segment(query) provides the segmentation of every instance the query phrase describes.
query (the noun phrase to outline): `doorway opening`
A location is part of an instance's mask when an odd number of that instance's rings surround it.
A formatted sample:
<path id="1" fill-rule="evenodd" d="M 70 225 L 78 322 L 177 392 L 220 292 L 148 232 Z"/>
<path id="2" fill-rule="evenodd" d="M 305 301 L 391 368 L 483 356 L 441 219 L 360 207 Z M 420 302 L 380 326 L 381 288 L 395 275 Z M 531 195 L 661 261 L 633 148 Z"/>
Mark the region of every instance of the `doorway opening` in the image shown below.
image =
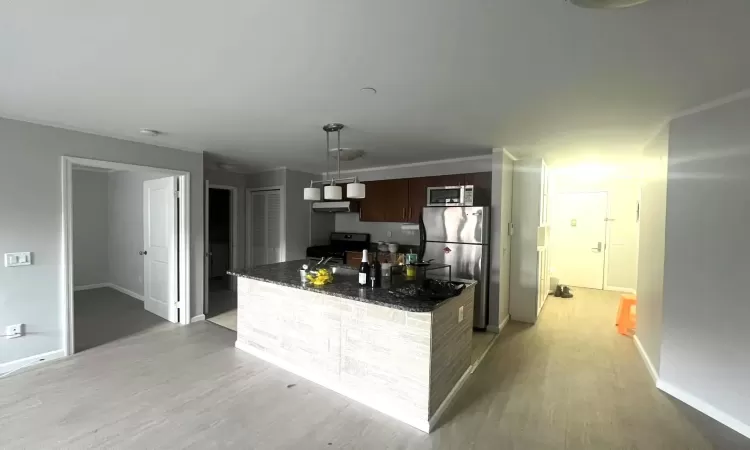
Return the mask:
<path id="1" fill-rule="evenodd" d="M 204 310 L 207 319 L 214 323 L 236 331 L 237 302 L 236 279 L 226 273 L 237 265 L 236 257 L 237 233 L 237 188 L 230 186 L 223 186 L 207 184 L 206 189 L 205 219 L 206 249 L 206 280 L 207 292 Z"/>
<path id="2" fill-rule="evenodd" d="M 189 232 L 189 173 L 78 158 L 63 157 L 63 220 L 64 232 L 63 265 L 65 289 L 63 299 L 65 317 L 64 334 L 66 356 L 157 327 L 172 327 L 177 323 L 187 324 L 190 320 L 189 299 L 189 249 L 187 245 Z"/>

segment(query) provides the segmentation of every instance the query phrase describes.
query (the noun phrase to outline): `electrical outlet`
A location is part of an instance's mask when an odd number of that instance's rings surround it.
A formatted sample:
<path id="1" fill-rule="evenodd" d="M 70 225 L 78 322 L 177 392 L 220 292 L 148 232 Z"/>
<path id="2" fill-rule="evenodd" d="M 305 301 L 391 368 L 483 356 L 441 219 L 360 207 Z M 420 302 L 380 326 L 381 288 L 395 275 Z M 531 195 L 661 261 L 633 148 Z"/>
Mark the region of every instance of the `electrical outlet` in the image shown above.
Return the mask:
<path id="1" fill-rule="evenodd" d="M 17 324 L 15 325 L 10 325 L 6 327 L 5 334 L 7 339 L 11 339 L 20 337 L 24 336 L 25 332 L 24 328 L 24 324 Z"/>
<path id="2" fill-rule="evenodd" d="M 459 323 L 463 321 L 464 317 L 464 308 L 462 305 L 458 310 L 458 321 Z"/>

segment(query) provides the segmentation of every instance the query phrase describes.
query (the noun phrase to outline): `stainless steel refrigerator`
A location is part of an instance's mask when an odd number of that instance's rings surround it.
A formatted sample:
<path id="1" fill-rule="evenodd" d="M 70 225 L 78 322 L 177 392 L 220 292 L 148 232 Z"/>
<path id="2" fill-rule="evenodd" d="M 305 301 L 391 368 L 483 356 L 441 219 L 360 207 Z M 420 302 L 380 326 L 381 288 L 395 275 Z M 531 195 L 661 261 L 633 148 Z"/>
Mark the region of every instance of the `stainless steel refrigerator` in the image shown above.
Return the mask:
<path id="1" fill-rule="evenodd" d="M 420 225 L 420 258 L 426 261 L 433 260 L 437 263 L 451 264 L 453 278 L 474 280 L 478 282 L 475 291 L 474 318 L 474 327 L 482 329 L 487 328 L 488 318 L 488 296 L 490 249 L 490 207 L 454 207 L 427 207 L 423 209 Z"/>

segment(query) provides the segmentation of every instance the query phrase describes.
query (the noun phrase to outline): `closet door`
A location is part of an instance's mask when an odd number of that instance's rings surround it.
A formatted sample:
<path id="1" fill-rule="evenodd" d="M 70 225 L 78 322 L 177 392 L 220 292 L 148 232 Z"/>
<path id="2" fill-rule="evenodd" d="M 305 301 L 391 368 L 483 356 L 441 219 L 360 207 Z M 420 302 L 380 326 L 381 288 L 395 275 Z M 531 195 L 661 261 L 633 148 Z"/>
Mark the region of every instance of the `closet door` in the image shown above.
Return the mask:
<path id="1" fill-rule="evenodd" d="M 282 207 L 280 190 L 270 190 L 266 191 L 254 191 L 250 193 L 248 210 L 249 214 L 250 234 L 249 239 L 251 243 L 251 266 L 255 266 L 280 262 L 284 260 L 281 249 L 281 215 Z"/>
<path id="2" fill-rule="evenodd" d="M 251 254 L 252 258 L 251 265 L 254 266 L 262 265 L 267 263 L 266 241 L 267 226 L 266 228 L 266 193 L 262 192 L 251 192 L 251 235 L 252 249 Z"/>
<path id="3" fill-rule="evenodd" d="M 266 195 L 266 223 L 265 227 L 267 231 L 266 238 L 267 245 L 266 248 L 267 260 L 266 264 L 276 263 L 283 261 L 283 255 L 281 255 L 281 199 L 279 190 L 265 191 Z"/>

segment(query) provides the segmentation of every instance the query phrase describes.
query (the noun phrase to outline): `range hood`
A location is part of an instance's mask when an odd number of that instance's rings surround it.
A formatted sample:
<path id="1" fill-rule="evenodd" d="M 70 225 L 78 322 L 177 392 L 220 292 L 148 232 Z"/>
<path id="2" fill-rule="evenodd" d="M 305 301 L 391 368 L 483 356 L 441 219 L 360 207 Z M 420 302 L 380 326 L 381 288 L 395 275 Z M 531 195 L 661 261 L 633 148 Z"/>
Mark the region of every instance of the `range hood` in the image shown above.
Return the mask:
<path id="1" fill-rule="evenodd" d="M 358 202 L 352 201 L 328 201 L 326 202 L 316 202 L 312 203 L 312 208 L 314 212 L 331 213 L 337 213 L 341 212 L 345 213 L 350 212 L 356 212 L 359 210 L 359 206 Z"/>

